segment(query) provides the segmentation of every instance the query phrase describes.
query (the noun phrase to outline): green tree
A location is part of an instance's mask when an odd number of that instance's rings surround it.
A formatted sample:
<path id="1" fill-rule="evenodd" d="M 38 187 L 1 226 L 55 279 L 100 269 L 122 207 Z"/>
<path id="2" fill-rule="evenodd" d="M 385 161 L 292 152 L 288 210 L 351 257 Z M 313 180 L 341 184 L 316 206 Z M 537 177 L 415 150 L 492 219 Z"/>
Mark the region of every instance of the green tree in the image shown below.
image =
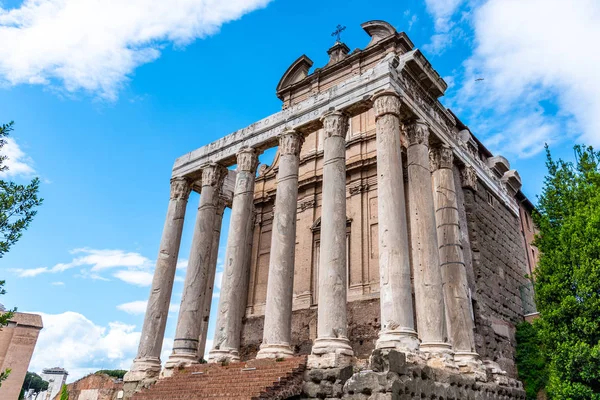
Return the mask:
<path id="1" fill-rule="evenodd" d="M 10 320 L 14 315 L 16 308 L 8 311 L 1 311 L 0 318 L 0 330 L 7 325 Z M 0 388 L 3 381 L 7 379 L 12 369 L 8 368 L 5 370 L 0 372 Z M 4 295 L 6 292 L 4 288 L 5 281 L 0 280 L 0 295 Z"/>
<path id="2" fill-rule="evenodd" d="M 519 378 L 523 382 L 527 397 L 527 400 L 536 400 L 539 392 L 545 388 L 548 380 L 547 361 L 537 331 L 533 325 L 527 322 L 523 322 L 517 326 L 516 333 L 517 346 L 516 351 L 516 360 Z"/>
<path id="3" fill-rule="evenodd" d="M 600 153 L 589 147 L 575 146 L 576 162 L 554 161 L 547 148 L 547 164 L 548 171 L 535 219 L 540 231 L 535 243 L 542 255 L 535 273 L 536 303 L 541 316 L 535 323 L 543 354 L 548 361 L 549 379 L 547 389 L 549 396 L 554 399 L 600 399 Z"/>
<path id="4" fill-rule="evenodd" d="M 31 390 L 36 393 L 39 393 L 48 389 L 49 383 L 41 378 L 38 374 L 28 371 L 24 380 L 21 392 L 20 398 L 22 399 L 26 391 Z"/>
<path id="5" fill-rule="evenodd" d="M 60 397 L 60 400 L 69 400 L 69 394 L 67 388 L 68 387 L 64 384 L 63 384 Z"/>
<path id="6" fill-rule="evenodd" d="M 12 245 L 18 241 L 31 222 L 33 218 L 37 213 L 36 208 L 42 203 L 43 199 L 38 198 L 39 184 L 39 178 L 34 178 L 28 185 L 24 185 L 4 180 L 0 180 L 0 258 L 9 250 Z M 6 139 L 13 128 L 13 122 L 8 124 L 0 125 L 0 151 L 7 142 Z M 0 172 L 8 170 L 8 166 L 4 162 L 9 158 L 5 155 L 0 155 Z"/>
<path id="7" fill-rule="evenodd" d="M 95 374 L 104 374 L 115 378 L 122 379 L 126 373 L 128 371 L 124 370 L 98 370 L 100 371 L 96 371 Z"/>

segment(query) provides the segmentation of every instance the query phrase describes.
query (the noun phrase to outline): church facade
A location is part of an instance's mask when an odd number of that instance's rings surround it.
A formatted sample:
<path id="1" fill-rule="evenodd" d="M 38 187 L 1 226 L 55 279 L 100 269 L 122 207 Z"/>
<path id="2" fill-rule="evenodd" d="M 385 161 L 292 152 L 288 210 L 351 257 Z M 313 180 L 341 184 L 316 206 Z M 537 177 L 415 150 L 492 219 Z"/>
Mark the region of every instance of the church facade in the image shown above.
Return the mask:
<path id="1" fill-rule="evenodd" d="M 530 254 L 532 233 L 526 233 L 532 207 L 521 191 L 521 179 L 505 157 L 491 154 L 460 119 L 438 101 L 448 86 L 407 36 L 383 21 L 371 21 L 361 25 L 371 39 L 366 48 L 353 51 L 339 41 L 329 50 L 329 64 L 310 72 L 313 62 L 304 54 L 289 67 L 276 88 L 283 110 L 177 159 L 173 168 L 170 200 L 137 358 L 124 381 L 137 382 L 171 374 L 174 369 L 199 363 L 204 355 L 210 312 L 217 314 L 217 327 L 208 363 L 308 355 L 308 368 L 319 369 L 365 366 L 374 350 L 403 352 L 409 360 L 476 376 L 492 373 L 515 379 L 515 325 L 536 311 L 528 275 L 534 262 Z M 160 358 L 188 196 L 193 189 L 201 194 L 172 354 L 167 361 Z M 232 208 L 219 308 L 210 310 L 224 207 Z M 273 165 L 258 165 L 258 154 L 278 145 Z"/>

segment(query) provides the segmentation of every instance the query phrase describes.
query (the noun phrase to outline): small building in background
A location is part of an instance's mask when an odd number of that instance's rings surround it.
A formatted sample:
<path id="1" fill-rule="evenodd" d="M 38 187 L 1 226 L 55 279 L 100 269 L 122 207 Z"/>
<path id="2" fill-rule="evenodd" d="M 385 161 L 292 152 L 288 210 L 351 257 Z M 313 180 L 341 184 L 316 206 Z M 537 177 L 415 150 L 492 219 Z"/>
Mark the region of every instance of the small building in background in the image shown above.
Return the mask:
<path id="1" fill-rule="evenodd" d="M 40 331 L 43 326 L 41 316 L 36 314 L 20 313 L 15 313 L 7 326 L 0 328 L 0 372 L 11 368 L 11 372 L 0 388 L 0 399 L 4 399 L 9 400 L 18 399 Z M 0 314 L 6 311 L 4 307 L 0 304 Z"/>
<path id="2" fill-rule="evenodd" d="M 49 383 L 47 391 L 43 392 L 38 395 L 37 400 L 51 400 L 55 398 L 61 391 L 62 387 L 66 382 L 67 377 L 69 373 L 64 369 L 59 367 L 50 368 L 44 369 L 40 375 L 42 379 Z"/>

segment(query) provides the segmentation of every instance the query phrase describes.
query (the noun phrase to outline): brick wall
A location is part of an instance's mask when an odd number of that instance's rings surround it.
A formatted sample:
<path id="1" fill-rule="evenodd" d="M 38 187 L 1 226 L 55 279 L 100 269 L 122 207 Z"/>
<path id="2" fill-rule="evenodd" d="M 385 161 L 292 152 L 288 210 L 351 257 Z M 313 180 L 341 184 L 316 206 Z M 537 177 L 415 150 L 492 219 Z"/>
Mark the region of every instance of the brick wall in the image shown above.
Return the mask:
<path id="1" fill-rule="evenodd" d="M 476 326 L 476 341 L 477 351 L 482 357 L 496 362 L 513 377 L 517 374 L 514 363 L 515 349 L 515 325 L 523 320 L 524 309 L 521 294 L 522 290 L 529 290 L 528 281 L 525 277 L 527 270 L 527 262 L 519 218 L 513 214 L 491 193 L 480 183 L 477 191 L 464 190 L 464 201 L 472 258 L 472 264 L 475 288 L 473 295 L 473 302 Z"/>
<path id="2" fill-rule="evenodd" d="M 29 364 L 32 355 L 42 326 L 42 321 L 41 316 L 34 314 L 16 313 L 8 326 L 0 329 L 0 370 L 4 370 L 10 368 L 12 371 L 7 380 L 3 382 L 0 388 L 0 399 L 13 400 L 18 398 Z"/>
<path id="3" fill-rule="evenodd" d="M 93 374 L 87 376 L 67 385 L 70 400 L 116 400 L 120 391 L 123 389 L 123 381 L 117 381 L 113 378 L 104 374 Z M 56 395 L 55 400 L 60 399 L 60 393 Z"/>

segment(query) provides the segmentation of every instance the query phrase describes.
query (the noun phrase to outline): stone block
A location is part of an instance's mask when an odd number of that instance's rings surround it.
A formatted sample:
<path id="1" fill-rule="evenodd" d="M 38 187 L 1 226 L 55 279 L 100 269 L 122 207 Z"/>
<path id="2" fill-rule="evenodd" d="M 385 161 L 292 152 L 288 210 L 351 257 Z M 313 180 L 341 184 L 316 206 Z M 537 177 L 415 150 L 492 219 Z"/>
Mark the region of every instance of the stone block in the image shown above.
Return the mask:
<path id="1" fill-rule="evenodd" d="M 370 395 L 372 393 L 385 391 L 386 383 L 386 378 L 385 374 L 376 373 L 371 371 L 362 371 L 355 374 L 344 384 L 344 390 L 349 393 L 361 393 Z"/>

